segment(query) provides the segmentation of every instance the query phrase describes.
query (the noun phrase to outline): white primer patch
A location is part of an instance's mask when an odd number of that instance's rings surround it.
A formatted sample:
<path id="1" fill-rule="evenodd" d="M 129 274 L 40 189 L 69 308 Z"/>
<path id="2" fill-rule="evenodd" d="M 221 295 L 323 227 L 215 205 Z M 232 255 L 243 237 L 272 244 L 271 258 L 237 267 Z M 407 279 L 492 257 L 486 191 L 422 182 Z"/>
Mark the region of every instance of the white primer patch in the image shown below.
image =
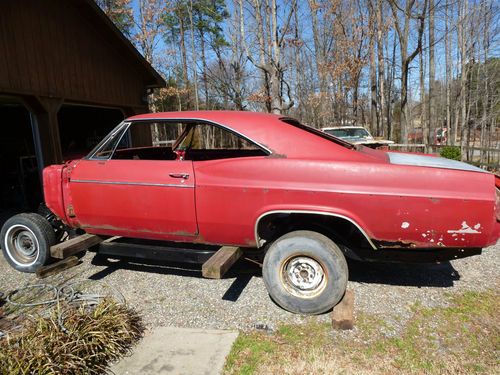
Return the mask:
<path id="1" fill-rule="evenodd" d="M 482 233 L 477 230 L 481 227 L 480 223 L 476 224 L 472 229 L 464 220 L 461 225 L 463 226 L 459 229 L 455 230 L 448 230 L 447 233 L 466 234 L 479 234 Z"/>
<path id="2" fill-rule="evenodd" d="M 411 225 L 407 222 L 403 222 L 401 225 L 401 228 L 406 229 Z"/>

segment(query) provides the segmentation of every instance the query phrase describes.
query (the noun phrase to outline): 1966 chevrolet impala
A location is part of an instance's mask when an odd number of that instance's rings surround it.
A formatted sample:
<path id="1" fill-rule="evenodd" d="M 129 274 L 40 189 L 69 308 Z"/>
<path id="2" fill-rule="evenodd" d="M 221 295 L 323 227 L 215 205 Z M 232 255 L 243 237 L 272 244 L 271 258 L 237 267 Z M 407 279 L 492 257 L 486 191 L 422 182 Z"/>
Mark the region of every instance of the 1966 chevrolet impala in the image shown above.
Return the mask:
<path id="1" fill-rule="evenodd" d="M 347 257 L 359 260 L 440 261 L 480 254 L 482 248 L 497 243 L 500 231 L 500 179 L 492 174 L 467 164 L 432 156 L 379 151 L 351 144 L 283 116 L 245 112 L 208 111 L 200 112 L 158 113 L 136 116 L 123 121 L 85 158 L 47 167 L 43 172 L 45 204 L 67 229 L 77 228 L 91 234 L 201 244 L 238 246 L 248 252 L 260 249 L 263 255 L 263 278 L 271 296 L 281 307 L 294 312 L 315 314 L 330 310 L 343 296 L 348 278 Z M 33 272 L 50 260 L 50 249 L 57 237 L 51 222 L 36 214 L 20 214 L 8 220 L 1 230 L 1 243 L 5 257 L 18 271 Z"/>

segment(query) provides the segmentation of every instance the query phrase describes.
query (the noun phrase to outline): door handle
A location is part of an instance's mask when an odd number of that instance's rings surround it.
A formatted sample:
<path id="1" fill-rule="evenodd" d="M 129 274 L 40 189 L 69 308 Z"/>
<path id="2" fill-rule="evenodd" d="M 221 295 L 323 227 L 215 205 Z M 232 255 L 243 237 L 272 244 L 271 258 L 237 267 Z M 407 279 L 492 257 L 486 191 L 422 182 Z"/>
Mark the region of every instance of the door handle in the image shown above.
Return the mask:
<path id="1" fill-rule="evenodd" d="M 189 174 L 185 173 L 170 173 L 169 176 L 173 178 L 189 179 L 187 178 L 189 178 Z"/>

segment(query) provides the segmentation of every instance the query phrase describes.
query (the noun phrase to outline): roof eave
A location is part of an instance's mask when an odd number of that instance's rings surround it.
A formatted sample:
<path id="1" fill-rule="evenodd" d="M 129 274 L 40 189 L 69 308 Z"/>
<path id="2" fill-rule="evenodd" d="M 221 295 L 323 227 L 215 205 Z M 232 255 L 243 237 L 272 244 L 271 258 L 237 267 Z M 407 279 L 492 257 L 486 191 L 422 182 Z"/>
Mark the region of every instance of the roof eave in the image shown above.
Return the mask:
<path id="1" fill-rule="evenodd" d="M 132 53 L 144 67 L 149 74 L 153 82 L 146 85 L 147 88 L 157 88 L 166 87 L 166 82 L 164 79 L 142 55 L 129 40 L 123 34 L 118 28 L 105 13 L 96 3 L 94 0 L 84 0 L 94 11 L 121 41 L 128 51 Z"/>

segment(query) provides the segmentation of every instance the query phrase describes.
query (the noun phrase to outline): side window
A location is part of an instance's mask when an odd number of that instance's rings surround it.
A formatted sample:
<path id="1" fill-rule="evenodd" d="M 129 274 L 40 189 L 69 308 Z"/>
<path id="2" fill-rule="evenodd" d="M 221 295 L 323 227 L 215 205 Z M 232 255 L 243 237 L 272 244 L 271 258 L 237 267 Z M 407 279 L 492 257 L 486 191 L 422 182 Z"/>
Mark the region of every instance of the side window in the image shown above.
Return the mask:
<path id="1" fill-rule="evenodd" d="M 257 145 L 241 136 L 221 127 L 205 123 L 185 122 L 150 122 L 142 121 L 125 124 L 129 126 L 118 127 L 90 155 L 92 159 L 134 160 L 173 160 L 177 159 L 196 160 L 208 160 L 254 156 L 266 156 L 267 152 L 262 149 Z M 175 145 L 176 150 L 172 150 Z"/>
<path id="2" fill-rule="evenodd" d="M 174 160 L 176 156 L 172 149 L 176 139 L 180 137 L 187 125 L 182 123 L 158 122 L 134 122 L 129 127 L 121 139 L 111 159 L 142 160 Z"/>
<path id="3" fill-rule="evenodd" d="M 232 158 L 256 156 L 265 156 L 268 154 L 258 146 L 250 141 L 226 129 L 213 125 L 203 123 L 190 126 L 185 136 L 179 144 L 178 149 L 185 152 L 185 159 L 190 160 L 210 160 L 228 158 Z"/>

